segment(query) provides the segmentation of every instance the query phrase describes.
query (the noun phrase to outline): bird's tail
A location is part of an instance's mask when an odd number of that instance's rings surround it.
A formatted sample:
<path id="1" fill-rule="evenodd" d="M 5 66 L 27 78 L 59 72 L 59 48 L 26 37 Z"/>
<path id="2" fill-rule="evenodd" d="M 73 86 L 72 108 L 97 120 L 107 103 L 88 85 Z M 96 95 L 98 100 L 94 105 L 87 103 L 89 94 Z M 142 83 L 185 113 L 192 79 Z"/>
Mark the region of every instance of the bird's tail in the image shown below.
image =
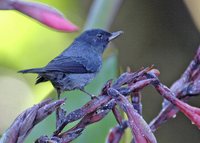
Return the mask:
<path id="1" fill-rule="evenodd" d="M 32 68 L 34 69 L 29 69 L 18 71 L 20 73 L 40 73 L 44 72 L 44 69 L 42 68 Z"/>

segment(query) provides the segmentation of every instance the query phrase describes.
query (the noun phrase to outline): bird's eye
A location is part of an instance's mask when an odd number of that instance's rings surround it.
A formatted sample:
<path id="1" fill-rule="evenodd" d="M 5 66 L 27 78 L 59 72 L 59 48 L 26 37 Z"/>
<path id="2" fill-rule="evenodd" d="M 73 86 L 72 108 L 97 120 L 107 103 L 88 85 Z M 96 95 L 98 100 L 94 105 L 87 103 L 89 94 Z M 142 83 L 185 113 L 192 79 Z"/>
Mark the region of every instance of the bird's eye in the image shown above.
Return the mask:
<path id="1" fill-rule="evenodd" d="M 99 33 L 99 34 L 96 35 L 98 39 L 102 39 L 103 37 L 103 35 Z"/>

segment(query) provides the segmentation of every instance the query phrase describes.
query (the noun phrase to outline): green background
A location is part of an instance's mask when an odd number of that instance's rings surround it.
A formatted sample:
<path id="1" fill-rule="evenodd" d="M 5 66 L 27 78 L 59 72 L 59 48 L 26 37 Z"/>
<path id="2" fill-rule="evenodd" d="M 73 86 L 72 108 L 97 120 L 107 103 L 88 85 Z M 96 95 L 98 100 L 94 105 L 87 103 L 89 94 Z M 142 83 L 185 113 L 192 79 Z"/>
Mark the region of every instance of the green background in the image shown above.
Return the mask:
<path id="1" fill-rule="evenodd" d="M 193 57 L 199 43 L 200 36 L 186 7 L 183 1 L 172 1 L 174 0 L 162 1 L 124 0 L 109 30 L 112 31 L 123 30 L 125 33 L 121 37 L 114 41 L 110 47 L 117 47 L 108 49 L 103 69 L 96 79 L 92 83 L 88 85 L 86 89 L 93 94 L 98 93 L 103 85 L 108 79 L 116 77 L 120 66 L 122 70 L 126 70 L 126 66 L 130 66 L 132 70 L 136 70 L 143 66 L 148 66 L 152 64 L 161 71 L 160 80 L 169 87 L 176 79 L 178 79 Z M 0 11 L 1 22 L 0 25 L 0 89 L 0 133 L 4 132 L 18 114 L 27 108 L 47 97 L 51 97 L 55 98 L 56 93 L 53 89 L 50 83 L 45 83 L 34 86 L 36 75 L 22 75 L 17 73 L 18 70 L 35 67 L 42 67 L 67 47 L 79 33 L 62 33 L 48 28 L 16 11 Z M 169 121 L 158 129 L 155 134 L 158 142 L 163 143 L 188 143 L 186 142 L 198 143 L 200 139 L 199 131 L 183 114 L 179 113 L 175 119 Z M 70 0 L 65 1 L 47 0 L 40 1 L 55 7 L 59 10 L 69 19 L 77 25 L 83 30 L 92 1 Z M 91 142 L 100 143 L 104 142 L 109 129 L 117 123 L 110 113 L 107 117 L 98 123 L 89 126 L 78 139 L 72 142 L 82 142 L 86 143 Z M 144 119 L 148 122 L 156 116 L 161 107 L 162 97 L 156 93 L 152 87 L 147 87 L 143 92 L 143 99 L 142 97 Z M 55 123 L 55 115 L 53 114 L 34 128 L 26 142 L 32 142 L 41 135 L 50 134 L 55 130 L 54 121 Z M 67 97 L 66 110 L 69 112 L 85 104 L 90 98 L 76 90 L 72 92 L 68 92 L 62 95 Z M 194 106 L 199 106 L 199 96 L 191 99 L 189 103 Z M 105 18 L 109 13 L 104 9 L 101 10 L 103 17 L 98 16 L 97 19 Z M 75 125 L 71 123 L 68 128 Z"/>

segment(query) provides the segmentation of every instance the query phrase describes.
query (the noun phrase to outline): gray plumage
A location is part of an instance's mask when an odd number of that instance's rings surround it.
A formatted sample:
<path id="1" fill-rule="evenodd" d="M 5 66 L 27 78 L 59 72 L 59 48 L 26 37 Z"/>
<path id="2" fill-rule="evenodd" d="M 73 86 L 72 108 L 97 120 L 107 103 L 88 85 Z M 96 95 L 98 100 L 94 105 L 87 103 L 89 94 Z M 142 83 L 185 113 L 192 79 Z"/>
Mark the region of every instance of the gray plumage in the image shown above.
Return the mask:
<path id="1" fill-rule="evenodd" d="M 36 83 L 37 84 L 43 82 L 50 81 L 59 94 L 64 91 L 74 90 L 75 89 L 79 89 L 85 93 L 84 88 L 96 75 L 100 71 L 102 64 L 102 55 L 109 42 L 120 35 L 122 32 L 120 31 L 112 33 L 99 29 L 94 29 L 83 32 L 78 38 L 75 39 L 73 43 L 58 56 L 48 63 L 45 67 L 41 68 L 37 68 L 18 71 L 24 73 L 37 73 L 38 77 Z"/>

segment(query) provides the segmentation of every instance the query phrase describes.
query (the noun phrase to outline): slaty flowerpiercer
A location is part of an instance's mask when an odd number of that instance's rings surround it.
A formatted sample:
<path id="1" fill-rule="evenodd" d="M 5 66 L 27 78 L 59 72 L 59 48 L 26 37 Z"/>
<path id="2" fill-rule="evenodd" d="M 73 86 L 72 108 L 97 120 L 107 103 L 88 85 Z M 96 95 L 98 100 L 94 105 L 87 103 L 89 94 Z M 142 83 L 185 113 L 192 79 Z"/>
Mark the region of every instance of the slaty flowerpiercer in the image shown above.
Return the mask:
<path id="1" fill-rule="evenodd" d="M 39 68 L 28 69 L 19 71 L 19 72 L 24 73 L 37 73 L 38 75 L 37 79 L 36 84 L 43 82 L 50 81 L 54 87 L 57 91 L 59 97 L 62 92 L 67 91 L 78 89 L 84 92 L 92 97 L 92 95 L 85 91 L 84 88 L 96 75 L 100 70 L 102 66 L 102 55 L 107 46 L 109 42 L 117 37 L 123 33 L 122 31 L 115 32 L 111 33 L 100 29 L 92 29 L 84 32 L 78 37 L 74 41 L 72 44 L 59 55 L 49 62 L 45 67 Z"/>

